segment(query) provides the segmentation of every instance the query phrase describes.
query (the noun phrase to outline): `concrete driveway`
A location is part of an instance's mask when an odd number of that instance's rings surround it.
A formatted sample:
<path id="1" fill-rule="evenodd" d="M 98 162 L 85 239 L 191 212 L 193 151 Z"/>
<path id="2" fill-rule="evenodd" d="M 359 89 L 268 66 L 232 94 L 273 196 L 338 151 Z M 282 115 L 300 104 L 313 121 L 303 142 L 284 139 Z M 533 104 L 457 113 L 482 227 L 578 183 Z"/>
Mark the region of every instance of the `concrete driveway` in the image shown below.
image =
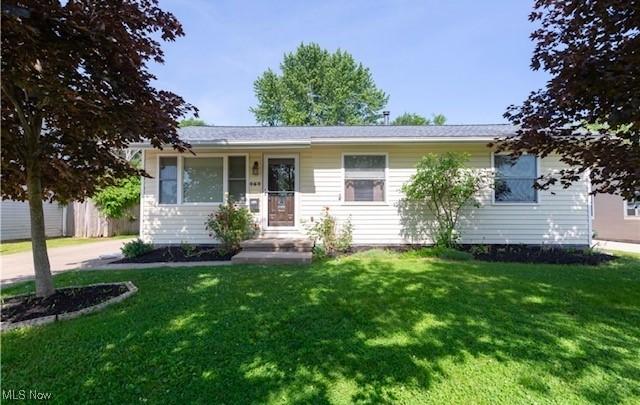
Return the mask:
<path id="1" fill-rule="evenodd" d="M 640 243 L 627 243 L 610 241 L 598 240 L 594 240 L 594 248 L 602 250 L 613 250 L 634 253 L 640 253 Z"/>
<path id="2" fill-rule="evenodd" d="M 118 240 L 111 240 L 64 247 L 52 248 L 48 250 L 52 273 L 56 273 L 85 266 L 89 264 L 97 261 L 103 256 L 111 256 L 120 254 L 120 246 L 132 239 L 120 239 Z M 3 285 L 25 280 L 32 279 L 34 275 L 32 252 L 24 252 L 0 256 L 0 283 Z"/>

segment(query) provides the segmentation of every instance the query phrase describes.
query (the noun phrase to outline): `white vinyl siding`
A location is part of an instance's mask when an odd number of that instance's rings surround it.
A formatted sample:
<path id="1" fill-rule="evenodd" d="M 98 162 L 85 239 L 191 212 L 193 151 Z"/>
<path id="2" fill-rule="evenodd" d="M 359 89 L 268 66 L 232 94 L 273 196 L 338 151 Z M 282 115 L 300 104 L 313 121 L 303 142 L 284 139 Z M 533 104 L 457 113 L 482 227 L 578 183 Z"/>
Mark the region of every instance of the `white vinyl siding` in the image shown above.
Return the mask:
<path id="1" fill-rule="evenodd" d="M 31 239 L 29 206 L 27 202 L 11 201 L 7 200 L 0 203 L 1 228 L 0 233 L 0 240 L 8 240 Z M 43 202 L 43 207 L 45 219 L 45 233 L 47 237 L 53 237 L 62 236 L 63 226 L 62 227 L 63 215 L 63 207 L 57 203 L 51 203 Z"/>
<path id="2" fill-rule="evenodd" d="M 310 148 L 286 150 L 299 156 L 299 179 L 300 189 L 296 209 L 298 213 L 296 227 L 303 233 L 303 223 L 319 217 L 324 207 L 330 207 L 330 212 L 343 222 L 350 216 L 353 226 L 354 243 L 364 245 L 380 245 L 430 242 L 429 238 L 415 239 L 416 232 L 407 231 L 413 227 L 410 216 L 403 214 L 401 187 L 415 171 L 415 165 L 424 154 L 451 151 L 467 152 L 471 155 L 470 167 L 492 170 L 492 152 L 484 143 L 467 144 L 432 143 L 428 144 L 392 145 L 323 146 L 315 145 Z M 589 243 L 588 189 L 586 180 L 578 182 L 568 189 L 556 185 L 550 190 L 538 192 L 538 204 L 494 204 L 492 190 L 488 188 L 479 196 L 480 208 L 467 210 L 461 222 L 462 242 L 496 244 L 512 243 L 585 245 Z M 142 238 L 157 244 L 187 242 L 194 243 L 213 243 L 204 227 L 205 217 L 216 209 L 212 206 L 178 205 L 163 207 L 157 203 L 157 179 L 146 179 L 143 200 L 143 221 Z M 387 158 L 385 200 L 374 205 L 346 203 L 344 197 L 343 154 L 385 154 Z M 263 155 L 283 152 L 269 150 L 250 150 L 247 165 L 251 168 L 256 160 L 260 165 L 260 175 L 249 174 L 248 198 L 261 198 L 259 216 L 266 213 L 262 196 Z M 539 174 L 561 170 L 563 166 L 556 157 L 548 157 L 539 161 Z M 147 150 L 145 161 L 146 170 L 155 178 L 158 153 Z M 201 153 L 247 153 L 247 151 L 224 151 L 208 149 Z"/>

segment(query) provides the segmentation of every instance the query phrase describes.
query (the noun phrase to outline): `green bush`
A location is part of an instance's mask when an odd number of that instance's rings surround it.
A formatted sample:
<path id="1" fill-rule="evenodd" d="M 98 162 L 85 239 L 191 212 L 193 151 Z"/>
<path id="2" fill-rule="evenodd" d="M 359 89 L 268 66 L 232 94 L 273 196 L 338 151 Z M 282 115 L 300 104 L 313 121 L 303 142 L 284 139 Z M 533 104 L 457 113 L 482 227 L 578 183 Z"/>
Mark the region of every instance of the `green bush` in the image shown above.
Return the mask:
<path id="1" fill-rule="evenodd" d="M 138 239 L 123 244 L 121 250 L 125 258 L 134 258 L 140 256 L 153 250 L 152 245 L 145 242 L 138 238 Z"/>
<path id="2" fill-rule="evenodd" d="M 210 237 L 213 237 L 219 241 L 221 245 L 220 249 L 222 254 L 237 252 L 240 248 L 240 243 L 244 240 L 250 239 L 256 235 L 258 231 L 257 225 L 254 222 L 252 214 L 247 208 L 231 203 L 221 204 L 216 212 L 209 215 L 205 225 Z"/>
<path id="3" fill-rule="evenodd" d="M 338 253 L 348 252 L 351 248 L 352 242 L 352 236 L 353 228 L 349 217 L 339 229 L 336 218 L 330 214 L 328 207 L 324 207 L 322 215 L 320 219 L 310 224 L 307 229 L 307 233 L 322 250 L 322 256 L 334 256 Z M 315 249 L 313 254 L 320 257 L 320 250 Z"/>
<path id="4" fill-rule="evenodd" d="M 424 217 L 422 221 L 429 230 L 431 238 L 437 246 L 452 248 L 456 246 L 460 237 L 457 226 L 465 206 L 473 206 L 478 207 L 479 203 L 473 198 L 483 189 L 490 186 L 493 176 L 486 171 L 466 168 L 470 155 L 462 153 L 447 152 L 439 155 L 430 153 L 426 155 L 418 162 L 416 174 L 411 177 L 410 181 L 401 187 L 407 201 L 424 207 L 429 215 Z"/>
<path id="5" fill-rule="evenodd" d="M 106 187 L 102 189 L 92 197 L 92 199 L 100 211 L 107 217 L 113 219 L 118 219 L 123 217 L 127 209 L 139 202 L 140 194 L 140 179 L 137 175 L 128 178 L 120 180 L 114 185 Z"/>

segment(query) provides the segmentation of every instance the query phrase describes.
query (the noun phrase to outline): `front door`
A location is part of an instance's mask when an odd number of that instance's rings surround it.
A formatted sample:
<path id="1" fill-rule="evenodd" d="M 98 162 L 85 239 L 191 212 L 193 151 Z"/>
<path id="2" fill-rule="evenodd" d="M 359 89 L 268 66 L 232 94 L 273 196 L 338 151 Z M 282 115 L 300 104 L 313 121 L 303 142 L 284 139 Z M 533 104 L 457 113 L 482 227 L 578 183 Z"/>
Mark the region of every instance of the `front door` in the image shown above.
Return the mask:
<path id="1" fill-rule="evenodd" d="M 283 226 L 292 228 L 295 224 L 295 158 L 278 158 L 267 158 L 267 190 L 268 212 L 268 227 L 274 227 Z"/>

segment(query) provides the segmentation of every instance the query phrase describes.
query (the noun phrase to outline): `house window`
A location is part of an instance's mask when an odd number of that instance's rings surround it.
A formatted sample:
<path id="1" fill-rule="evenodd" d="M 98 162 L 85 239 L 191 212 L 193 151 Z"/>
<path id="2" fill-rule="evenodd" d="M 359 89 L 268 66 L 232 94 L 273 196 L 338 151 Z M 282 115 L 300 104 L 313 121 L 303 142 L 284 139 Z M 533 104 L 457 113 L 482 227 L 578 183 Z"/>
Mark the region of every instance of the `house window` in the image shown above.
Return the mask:
<path id="1" fill-rule="evenodd" d="M 246 202 L 246 158 L 245 156 L 228 156 L 228 192 L 229 200 L 233 202 L 244 203 Z"/>
<path id="2" fill-rule="evenodd" d="M 159 157 L 159 202 L 162 204 L 173 204 L 177 203 L 177 157 Z"/>
<path id="3" fill-rule="evenodd" d="M 640 218 L 640 200 L 636 200 L 635 202 L 633 201 L 625 201 L 625 216 L 630 217 Z"/>
<path id="4" fill-rule="evenodd" d="M 496 202 L 531 203 L 537 202 L 537 191 L 533 186 L 537 177 L 537 158 L 533 155 L 523 155 L 515 159 L 505 155 L 494 155 L 494 165 L 496 173 L 494 189 Z"/>
<path id="5" fill-rule="evenodd" d="M 215 203 L 222 203 L 224 198 L 223 182 L 224 170 L 224 161 L 223 157 L 196 157 L 194 158 L 184 158 L 183 163 L 182 179 L 183 189 L 183 202 L 188 203 L 196 202 Z"/>
<path id="6" fill-rule="evenodd" d="M 344 155 L 345 191 L 345 201 L 350 202 L 379 202 L 385 200 L 385 185 L 386 155 Z"/>

